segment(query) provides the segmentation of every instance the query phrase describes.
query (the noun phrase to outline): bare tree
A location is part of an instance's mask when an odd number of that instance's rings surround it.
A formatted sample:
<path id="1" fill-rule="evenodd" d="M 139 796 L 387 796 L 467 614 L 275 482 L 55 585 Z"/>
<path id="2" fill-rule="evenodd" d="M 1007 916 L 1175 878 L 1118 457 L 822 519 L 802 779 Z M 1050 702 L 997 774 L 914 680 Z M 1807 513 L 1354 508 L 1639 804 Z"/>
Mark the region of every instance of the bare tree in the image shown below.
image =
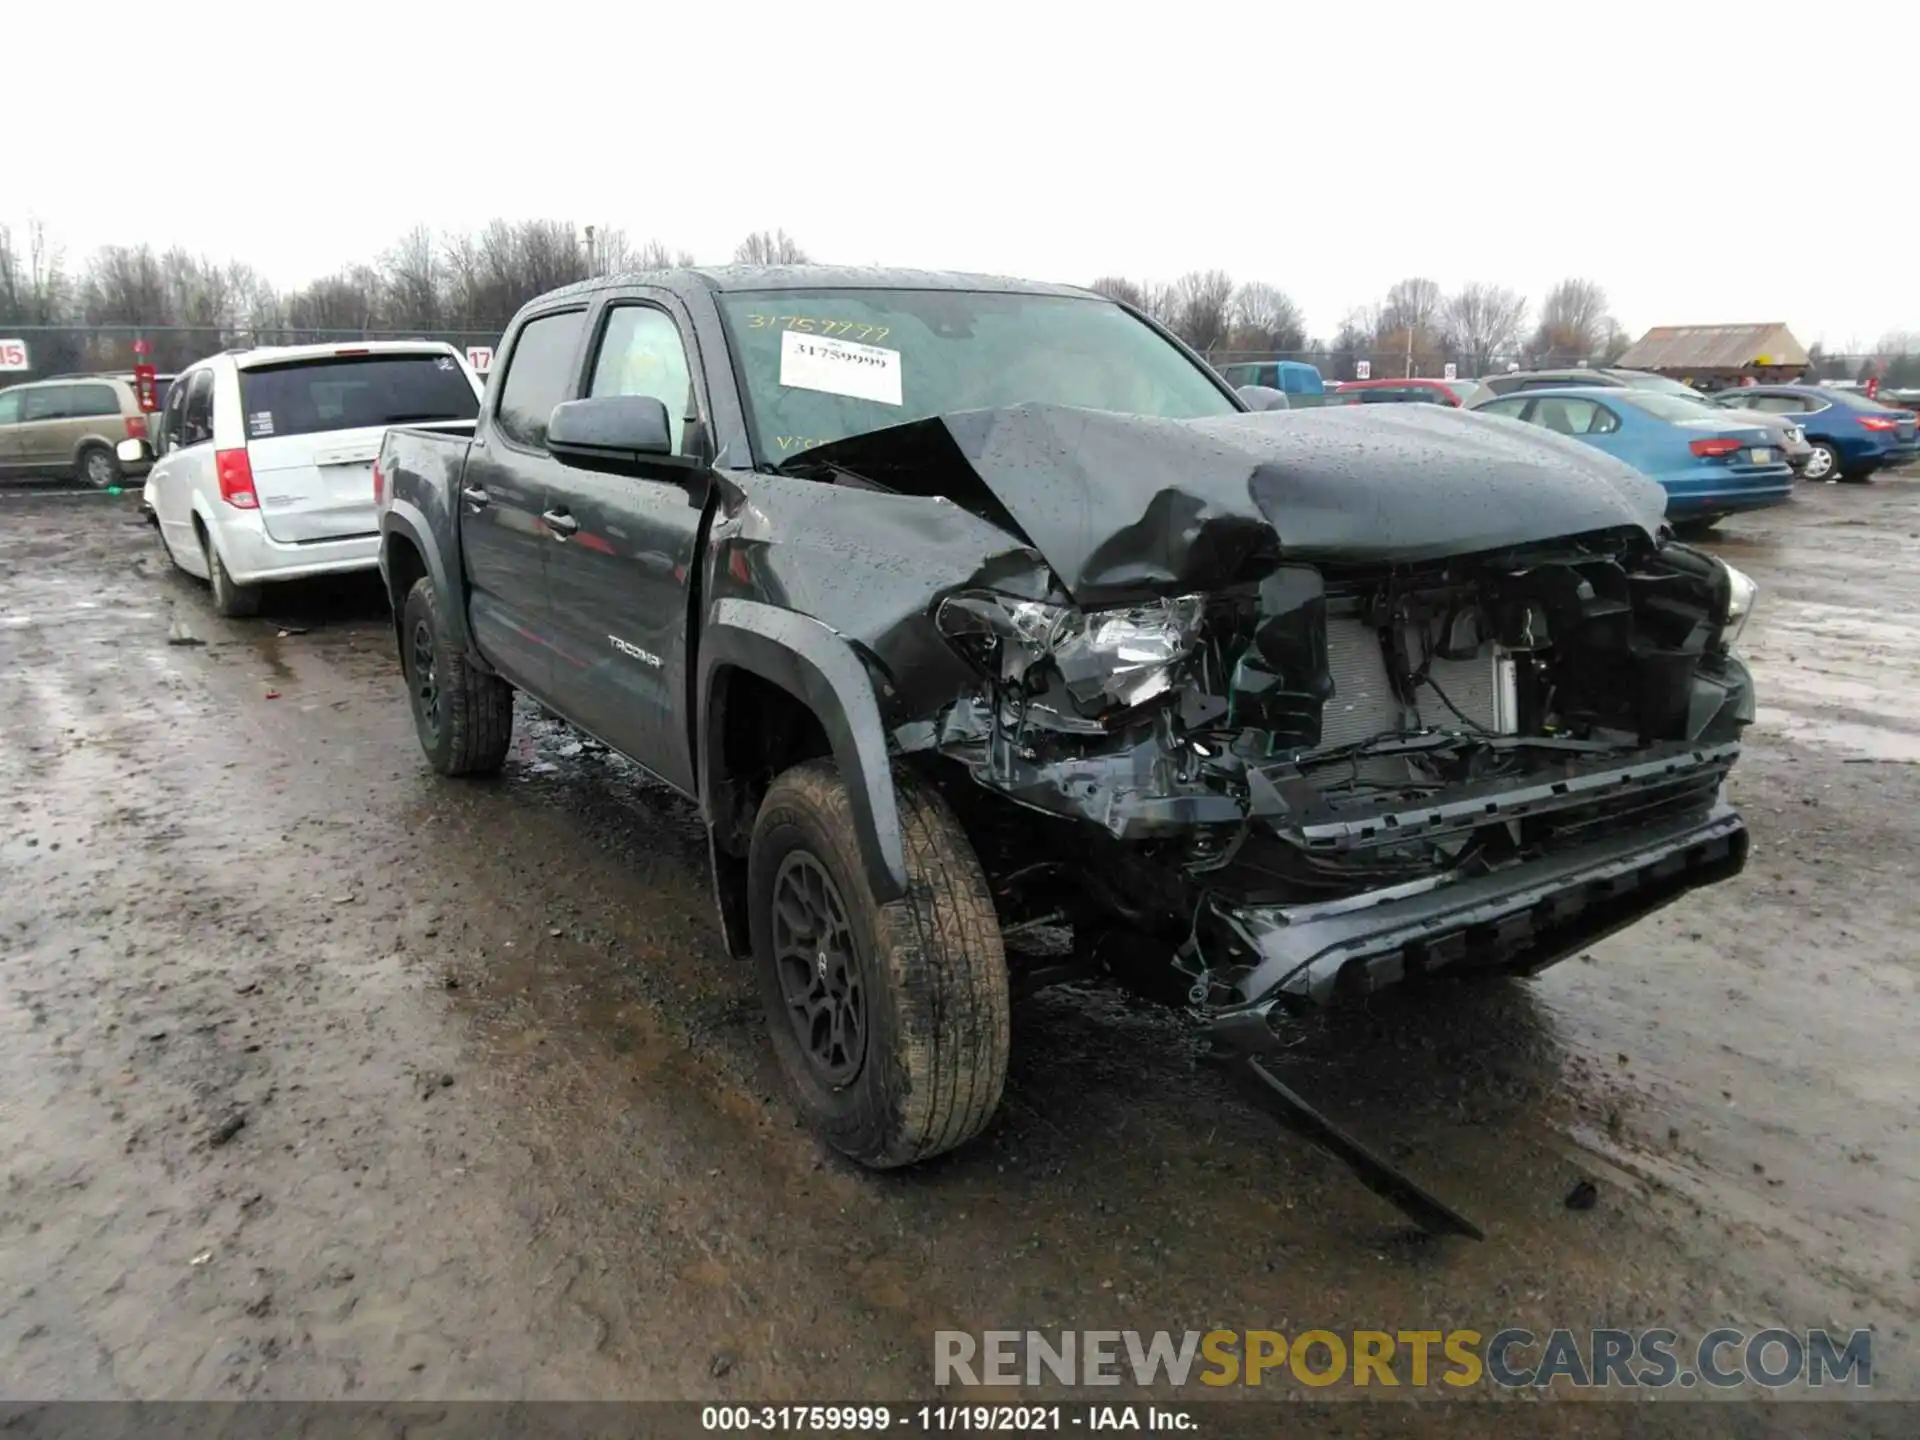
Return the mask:
<path id="1" fill-rule="evenodd" d="M 1222 347 L 1229 334 L 1234 287 L 1230 276 L 1221 269 L 1188 272 L 1173 284 L 1171 293 L 1172 327 L 1183 340 L 1204 354 Z"/>
<path id="2" fill-rule="evenodd" d="M 1422 277 L 1411 277 L 1397 282 L 1389 288 L 1381 309 L 1381 328 L 1388 332 L 1412 331 L 1417 335 L 1431 335 L 1438 331 L 1444 307 L 1443 292 L 1435 281 Z"/>
<path id="3" fill-rule="evenodd" d="M 685 250 L 672 250 L 661 240 L 651 239 L 641 247 L 634 257 L 634 268 L 641 270 L 655 270 L 691 267 L 696 263 L 691 253 Z"/>
<path id="4" fill-rule="evenodd" d="M 797 242 L 782 229 L 771 231 L 757 231 L 750 234 L 736 247 L 734 258 L 736 262 L 749 265 L 788 265 L 809 263 L 809 258 Z"/>
<path id="5" fill-rule="evenodd" d="M 1247 282 L 1234 291 L 1231 307 L 1233 349 L 1296 352 L 1307 348 L 1304 315 L 1295 301 L 1275 286 L 1262 282 Z"/>
<path id="6" fill-rule="evenodd" d="M 446 293 L 441 252 L 431 231 L 424 226 L 416 226 L 380 259 L 388 316 L 397 327 L 435 330 L 443 325 Z"/>
<path id="7" fill-rule="evenodd" d="M 1123 276 L 1107 275 L 1092 280 L 1088 288 L 1113 300 L 1139 308 L 1144 308 L 1145 286 Z"/>
<path id="8" fill-rule="evenodd" d="M 1447 300 L 1441 322 L 1447 348 L 1463 362 L 1470 374 L 1487 374 L 1497 360 L 1518 352 L 1525 326 L 1527 301 L 1515 291 L 1491 283 L 1469 282 Z"/>
<path id="9" fill-rule="evenodd" d="M 1594 281 L 1569 277 L 1556 284 L 1545 296 L 1533 344 L 1536 363 L 1549 364 L 1588 360 L 1602 352 L 1615 327 L 1605 290 Z"/>

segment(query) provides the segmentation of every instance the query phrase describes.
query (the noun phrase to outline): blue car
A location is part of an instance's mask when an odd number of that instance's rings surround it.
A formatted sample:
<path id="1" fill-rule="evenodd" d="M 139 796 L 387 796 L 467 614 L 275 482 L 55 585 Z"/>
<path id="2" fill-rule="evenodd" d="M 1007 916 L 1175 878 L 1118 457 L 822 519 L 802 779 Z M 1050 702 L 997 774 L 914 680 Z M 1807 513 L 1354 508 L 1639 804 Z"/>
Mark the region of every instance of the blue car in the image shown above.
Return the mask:
<path id="1" fill-rule="evenodd" d="M 1265 361 L 1230 364 L 1220 371 L 1228 383 L 1236 388 L 1254 386 L 1285 393 L 1293 408 L 1305 408 L 1322 404 L 1325 391 L 1323 377 L 1317 367 L 1304 362 L 1292 361 Z"/>
<path id="2" fill-rule="evenodd" d="M 1821 386 L 1764 385 L 1723 390 L 1710 397 L 1713 404 L 1780 414 L 1800 425 L 1815 451 L 1802 472 L 1807 480 L 1866 481 L 1878 470 L 1920 458 L 1915 412 L 1888 407 L 1859 393 Z"/>
<path id="3" fill-rule="evenodd" d="M 1477 413 L 1513 418 L 1571 436 L 1619 458 L 1662 485 L 1668 494 L 1667 517 L 1677 525 L 1703 529 L 1726 514 L 1780 504 L 1792 496 L 1793 473 L 1770 430 L 1743 424 L 1699 400 L 1663 392 L 1621 388 L 1565 387 L 1527 390 L 1487 400 L 1474 407 Z"/>

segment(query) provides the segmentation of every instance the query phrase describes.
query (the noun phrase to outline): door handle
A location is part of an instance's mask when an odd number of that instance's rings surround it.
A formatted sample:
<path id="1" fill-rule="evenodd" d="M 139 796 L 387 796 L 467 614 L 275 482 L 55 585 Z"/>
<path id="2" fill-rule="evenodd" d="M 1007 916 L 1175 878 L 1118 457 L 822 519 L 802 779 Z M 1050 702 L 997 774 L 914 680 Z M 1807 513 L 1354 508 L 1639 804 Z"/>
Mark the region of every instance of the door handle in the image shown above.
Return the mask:
<path id="1" fill-rule="evenodd" d="M 578 520 L 563 510 L 549 510 L 542 515 L 542 520 L 556 540 L 564 540 L 577 532 L 580 528 Z"/>
<path id="2" fill-rule="evenodd" d="M 464 487 L 461 493 L 464 500 L 477 511 L 486 507 L 490 502 L 490 497 L 487 491 L 483 488 L 475 486 Z"/>

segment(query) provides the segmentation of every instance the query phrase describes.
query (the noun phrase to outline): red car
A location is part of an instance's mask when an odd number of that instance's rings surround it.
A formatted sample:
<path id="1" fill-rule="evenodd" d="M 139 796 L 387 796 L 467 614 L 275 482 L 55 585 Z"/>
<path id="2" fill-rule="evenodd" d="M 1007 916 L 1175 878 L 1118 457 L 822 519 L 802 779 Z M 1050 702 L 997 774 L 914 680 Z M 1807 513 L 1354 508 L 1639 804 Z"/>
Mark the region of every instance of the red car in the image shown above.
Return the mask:
<path id="1" fill-rule="evenodd" d="M 1324 403 L 1328 405 L 1391 403 L 1435 403 L 1459 408 L 1470 406 L 1489 392 L 1477 381 L 1414 377 L 1401 379 L 1372 379 L 1343 382 L 1330 388 Z"/>

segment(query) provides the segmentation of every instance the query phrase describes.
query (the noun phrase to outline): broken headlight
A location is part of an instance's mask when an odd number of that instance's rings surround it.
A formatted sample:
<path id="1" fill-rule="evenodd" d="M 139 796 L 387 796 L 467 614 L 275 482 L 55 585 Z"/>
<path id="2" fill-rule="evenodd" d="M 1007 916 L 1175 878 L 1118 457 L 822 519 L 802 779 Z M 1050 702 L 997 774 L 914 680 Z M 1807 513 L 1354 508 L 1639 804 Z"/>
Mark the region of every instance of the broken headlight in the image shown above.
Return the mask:
<path id="1" fill-rule="evenodd" d="M 941 632 L 964 645 L 988 638 L 998 642 L 1000 679 L 1017 682 L 1042 661 L 1052 661 L 1071 697 L 1079 704 L 1101 709 L 1109 702 L 1125 707 L 1137 706 L 1172 688 L 1178 669 L 1194 647 L 1204 607 L 1203 596 L 1192 595 L 1136 606 L 1086 613 L 1072 607 L 1018 599 L 989 592 L 971 591 L 948 596 L 935 615 Z"/>
<path id="2" fill-rule="evenodd" d="M 1737 641 L 1751 613 L 1757 595 L 1758 585 L 1743 572 L 1730 565 L 1725 565 L 1729 588 L 1726 622 L 1722 634 L 1723 645 L 1730 650 Z"/>

